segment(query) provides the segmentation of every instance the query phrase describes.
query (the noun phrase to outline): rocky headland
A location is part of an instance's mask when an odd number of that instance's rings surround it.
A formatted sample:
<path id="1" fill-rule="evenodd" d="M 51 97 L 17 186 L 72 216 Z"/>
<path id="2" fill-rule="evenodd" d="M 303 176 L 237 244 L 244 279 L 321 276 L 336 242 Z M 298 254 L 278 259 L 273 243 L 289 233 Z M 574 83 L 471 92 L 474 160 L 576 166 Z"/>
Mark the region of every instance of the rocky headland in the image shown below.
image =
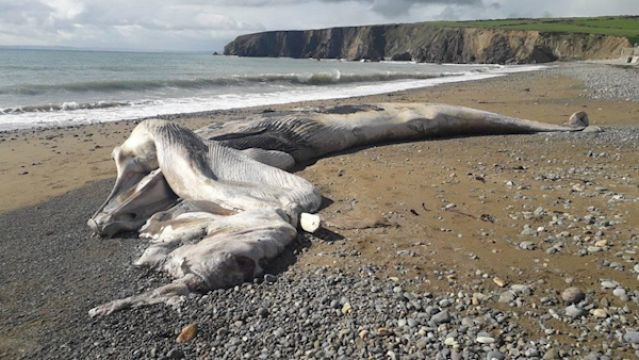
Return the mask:
<path id="1" fill-rule="evenodd" d="M 632 46 L 626 37 L 583 33 L 566 33 L 463 27 L 444 27 L 432 25 L 428 23 L 416 23 L 412 24 L 400 24 L 334 28 L 299 31 L 273 31 L 242 35 L 225 46 L 224 55 L 263 57 L 324 58 L 355 60 L 390 60 L 441 63 L 481 63 L 516 64 L 543 63 L 557 61 L 586 60 L 618 58 L 623 48 Z"/>

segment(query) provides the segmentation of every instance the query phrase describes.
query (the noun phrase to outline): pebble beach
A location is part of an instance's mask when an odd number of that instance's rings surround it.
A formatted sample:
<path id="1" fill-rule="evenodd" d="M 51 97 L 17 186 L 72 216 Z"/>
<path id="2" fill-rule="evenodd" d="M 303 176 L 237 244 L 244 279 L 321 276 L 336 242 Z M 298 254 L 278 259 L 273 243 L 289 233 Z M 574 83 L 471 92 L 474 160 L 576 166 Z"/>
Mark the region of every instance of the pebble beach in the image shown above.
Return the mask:
<path id="1" fill-rule="evenodd" d="M 315 184 L 329 201 L 320 213 L 327 227 L 314 234 L 303 234 L 253 282 L 188 298 L 176 309 L 161 305 L 125 311 L 100 319 L 90 319 L 86 311 L 99 303 L 149 290 L 170 280 L 131 265 L 146 245 L 134 236 L 98 240 L 85 225 L 87 219 L 109 193 L 115 172 L 110 149 L 124 140 L 136 122 L 128 121 L 63 128 L 0 132 L 0 162 L 0 228 L 4 229 L 0 241 L 0 358 L 271 359 L 565 359 L 631 359 L 639 357 L 639 229 L 639 69 L 582 63 L 557 65 L 547 70 L 380 95 L 165 117 L 195 129 L 213 121 L 238 120 L 259 112 L 284 110 L 294 107 L 383 102 L 437 102 L 461 105 L 552 123 L 563 123 L 575 111 L 588 111 L 593 128 L 586 132 L 439 139 L 358 149 L 309 163 L 297 173 Z M 358 227 L 339 226 L 343 218 L 358 219 Z"/>

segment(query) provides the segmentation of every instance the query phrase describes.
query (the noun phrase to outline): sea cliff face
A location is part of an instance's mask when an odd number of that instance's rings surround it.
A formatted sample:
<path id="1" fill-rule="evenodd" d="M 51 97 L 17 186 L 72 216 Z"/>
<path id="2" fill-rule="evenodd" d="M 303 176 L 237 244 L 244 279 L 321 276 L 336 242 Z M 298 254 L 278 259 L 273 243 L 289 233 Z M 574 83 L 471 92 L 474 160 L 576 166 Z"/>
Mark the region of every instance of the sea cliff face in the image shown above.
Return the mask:
<path id="1" fill-rule="evenodd" d="M 263 57 L 324 58 L 342 58 L 350 60 L 375 60 L 391 59 L 396 60 L 441 63 L 488 63 L 509 64 L 540 63 L 558 61 L 614 58 L 619 57 L 622 49 L 631 45 L 625 37 L 575 33 L 555 33 L 532 31 L 503 30 L 472 28 L 445 28 L 424 24 L 400 24 L 398 25 L 386 25 L 336 28 L 301 31 L 273 31 L 240 36 L 225 46 L 224 53 L 228 55 Z"/>

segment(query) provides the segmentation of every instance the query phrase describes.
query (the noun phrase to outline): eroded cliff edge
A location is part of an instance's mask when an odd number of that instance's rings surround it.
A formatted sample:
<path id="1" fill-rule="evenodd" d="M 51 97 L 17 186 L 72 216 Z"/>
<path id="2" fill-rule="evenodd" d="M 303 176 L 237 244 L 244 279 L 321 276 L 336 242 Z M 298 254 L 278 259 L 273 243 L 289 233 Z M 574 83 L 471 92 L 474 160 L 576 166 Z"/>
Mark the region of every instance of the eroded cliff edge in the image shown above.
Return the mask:
<path id="1" fill-rule="evenodd" d="M 424 24 L 399 24 L 352 27 L 346 27 L 301 31 L 271 31 L 240 36 L 225 46 L 224 53 L 228 55 L 263 57 L 322 58 L 342 58 L 350 60 L 377 60 L 388 59 L 440 63 L 487 63 L 510 64 L 537 63 L 556 61 L 619 58 L 622 49 L 631 45 L 628 39 L 624 37 L 579 33 L 563 33 L 475 28 L 446 28 L 431 26 Z"/>

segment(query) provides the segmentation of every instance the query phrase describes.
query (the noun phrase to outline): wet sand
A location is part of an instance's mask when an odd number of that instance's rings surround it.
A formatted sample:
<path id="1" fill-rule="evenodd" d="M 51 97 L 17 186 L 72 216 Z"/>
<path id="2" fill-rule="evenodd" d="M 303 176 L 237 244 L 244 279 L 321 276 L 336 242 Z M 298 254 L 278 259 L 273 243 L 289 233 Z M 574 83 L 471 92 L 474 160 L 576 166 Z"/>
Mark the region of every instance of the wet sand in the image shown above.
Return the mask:
<path id="1" fill-rule="evenodd" d="M 587 99 L 582 82 L 556 71 L 510 75 L 506 77 L 368 97 L 267 107 L 276 111 L 292 107 L 393 101 L 402 102 L 436 102 L 460 105 L 551 123 L 564 123 L 573 111 L 588 111 L 591 123 L 608 130 L 598 134 L 554 134 L 491 136 L 431 140 L 358 149 L 311 163 L 298 173 L 318 186 L 331 203 L 320 212 L 332 234 L 323 233 L 291 265 L 290 271 L 309 272 L 324 266 L 356 275 L 368 267 L 379 267 L 378 277 L 404 280 L 416 291 L 481 293 L 498 298 L 511 284 L 525 284 L 536 289 L 521 308 L 495 300 L 488 306 L 515 312 L 521 316 L 520 325 L 536 337 L 541 331 L 532 319 L 545 313 L 544 298 L 555 297 L 568 286 L 578 286 L 589 294 L 598 308 L 605 308 L 611 313 L 625 306 L 636 314 L 637 301 L 623 301 L 601 286 L 602 279 L 615 281 L 630 292 L 636 287 L 637 275 L 633 271 L 639 245 L 639 159 L 637 129 L 639 125 L 639 107 L 635 101 Z M 74 239 L 84 236 L 91 246 L 112 248 L 111 240 L 90 239 L 88 230 L 81 230 L 90 208 L 108 189 L 108 184 L 85 186 L 114 176 L 115 169 L 109 154 L 114 146 L 122 142 L 135 124 L 126 122 L 61 129 L 22 131 L 0 134 L 0 213 L 5 224 L 30 216 L 33 224 L 27 235 L 39 237 L 24 244 L 27 248 L 47 241 L 47 236 L 63 236 L 65 230 L 37 217 L 63 216 L 68 210 Z M 7 240 L 14 247 L 0 256 L 3 266 L 10 269 L 0 294 L 10 291 L 16 296 L 0 295 L 1 316 L 11 319 L 0 338 L 0 354 L 28 354 L 65 320 L 63 315 L 41 318 L 37 324 L 18 321 L 10 313 L 20 313 L 37 322 L 33 309 L 25 311 L 23 302 L 31 296 L 44 296 L 44 278 L 20 280 L 20 271 L 16 270 L 20 228 L 16 227 Z M 115 267 L 132 279 L 140 274 L 129 274 L 126 253 L 138 246 L 130 240 L 121 240 L 124 247 L 87 254 L 94 276 L 99 278 L 101 257 L 112 256 L 102 271 Z M 173 120 L 196 129 L 214 120 L 239 119 L 266 109 L 262 107 L 195 115 L 173 116 Z M 556 336 L 566 344 L 574 343 L 579 329 L 556 322 Z M 99 297 L 85 288 L 71 303 L 85 315 L 89 305 L 86 299 Z M 106 289 L 120 289 L 112 298 L 136 291 L 109 274 Z M 73 210 L 44 205 L 48 210 L 40 213 L 35 206 L 60 195 L 59 202 L 65 206 L 78 202 Z M 82 288 L 81 268 L 67 269 Z M 37 302 L 36 311 L 51 311 L 52 303 Z M 60 256 L 63 263 L 78 255 L 77 249 Z M 588 340 L 597 347 L 606 339 L 595 335 Z M 595 318 L 583 325 L 593 328 L 598 323 Z M 37 293 L 17 291 L 27 285 Z M 65 271 L 57 272 L 60 281 L 65 281 Z M 57 306 L 68 307 L 62 299 Z M 37 258 L 44 262 L 46 253 Z"/>

